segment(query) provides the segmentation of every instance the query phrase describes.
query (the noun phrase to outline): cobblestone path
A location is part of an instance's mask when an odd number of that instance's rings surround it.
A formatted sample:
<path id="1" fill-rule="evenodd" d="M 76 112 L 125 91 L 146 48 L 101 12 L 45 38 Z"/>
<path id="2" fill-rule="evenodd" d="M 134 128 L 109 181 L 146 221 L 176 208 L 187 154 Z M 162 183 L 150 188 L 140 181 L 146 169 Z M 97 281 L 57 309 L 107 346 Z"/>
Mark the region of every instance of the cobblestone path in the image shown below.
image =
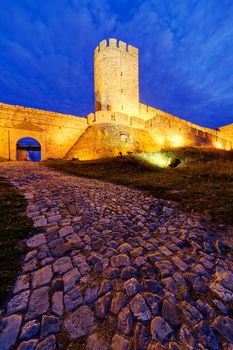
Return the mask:
<path id="1" fill-rule="evenodd" d="M 0 174 L 6 177 L 24 194 L 28 201 L 27 214 L 33 220 L 35 229 L 25 242 L 29 251 L 24 258 L 21 270 L 1 321 L 0 332 L 0 349 L 39 350 L 62 349 L 111 350 L 212 349 L 233 349 L 233 321 L 231 308 L 233 304 L 233 266 L 229 248 L 220 241 L 215 239 L 215 234 L 199 217 L 181 213 L 164 201 L 156 199 L 142 192 L 90 179 L 79 178 L 53 171 L 37 164 L 23 163 L 5 163 L 0 165 Z"/>

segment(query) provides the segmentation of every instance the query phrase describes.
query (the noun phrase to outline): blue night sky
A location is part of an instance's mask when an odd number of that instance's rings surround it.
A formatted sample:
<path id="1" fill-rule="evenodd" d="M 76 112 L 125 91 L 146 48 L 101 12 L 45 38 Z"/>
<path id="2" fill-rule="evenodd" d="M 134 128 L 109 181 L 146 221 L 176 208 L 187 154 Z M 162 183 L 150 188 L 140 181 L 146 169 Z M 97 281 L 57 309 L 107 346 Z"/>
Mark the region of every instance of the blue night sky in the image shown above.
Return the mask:
<path id="1" fill-rule="evenodd" d="M 139 48 L 140 52 L 140 98 L 142 102 L 199 124 L 213 128 L 233 122 L 233 0 L 226 0 L 95 0 L 0 0 L 1 7 L 0 18 L 0 102 L 21 105 L 82 116 L 94 110 L 93 81 L 93 50 L 102 39 L 113 37 L 125 41 Z"/>

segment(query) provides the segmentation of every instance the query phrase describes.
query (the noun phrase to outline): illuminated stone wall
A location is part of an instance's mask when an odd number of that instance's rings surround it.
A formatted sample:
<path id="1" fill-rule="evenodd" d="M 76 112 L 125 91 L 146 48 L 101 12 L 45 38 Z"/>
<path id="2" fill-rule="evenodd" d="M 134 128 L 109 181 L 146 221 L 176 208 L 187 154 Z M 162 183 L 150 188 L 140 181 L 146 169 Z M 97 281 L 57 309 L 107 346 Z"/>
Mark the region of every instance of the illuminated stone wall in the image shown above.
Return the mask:
<path id="1" fill-rule="evenodd" d="M 35 139 L 41 144 L 41 155 L 42 159 L 53 158 L 63 158 L 87 127 L 87 119 L 73 116 L 39 110 L 35 109 L 9 105 L 1 103 L 0 106 L 0 158 L 15 160 L 16 158 L 16 145 L 19 140 L 25 137 L 30 137 Z"/>
<path id="2" fill-rule="evenodd" d="M 124 114 L 125 113 L 106 111 L 99 111 L 94 114 L 92 113 L 87 116 L 89 126 L 90 125 L 94 124 L 92 123 L 98 124 L 98 123 L 102 124 L 103 123 L 110 123 L 114 125 L 124 125 L 132 127 L 132 128 L 143 129 L 145 128 L 145 120 L 141 118 L 135 116 Z"/>
<path id="3" fill-rule="evenodd" d="M 232 143 L 228 140 L 222 134 L 215 130 L 207 128 L 202 127 L 198 125 L 191 123 L 180 118 L 146 105 L 140 104 L 140 109 L 139 116 L 143 115 L 145 119 L 145 126 L 153 137 L 156 143 L 162 147 L 160 148 L 169 147 L 198 146 L 207 147 L 213 147 L 228 150 L 232 149 Z"/>
<path id="4" fill-rule="evenodd" d="M 227 139 L 232 143 L 232 148 L 233 146 L 233 123 L 225 126 L 220 127 L 218 130 L 219 131 L 218 134 L 223 137 Z"/>
<path id="5" fill-rule="evenodd" d="M 138 116 L 139 101 L 138 58 L 138 49 L 121 41 L 118 43 L 116 39 L 109 39 L 109 43 L 104 39 L 95 50 L 94 57 L 95 107 L 95 111 L 110 111 L 124 113 L 124 114 Z"/>
<path id="6" fill-rule="evenodd" d="M 67 154 L 66 159 L 72 159 L 87 160 L 96 159 L 119 156 L 120 152 L 124 155 L 130 154 L 131 152 L 135 153 L 146 152 L 153 152 L 159 149 L 151 135 L 144 129 L 132 128 L 128 126 L 109 123 L 99 123 L 95 124 L 92 124 L 79 139 Z"/>

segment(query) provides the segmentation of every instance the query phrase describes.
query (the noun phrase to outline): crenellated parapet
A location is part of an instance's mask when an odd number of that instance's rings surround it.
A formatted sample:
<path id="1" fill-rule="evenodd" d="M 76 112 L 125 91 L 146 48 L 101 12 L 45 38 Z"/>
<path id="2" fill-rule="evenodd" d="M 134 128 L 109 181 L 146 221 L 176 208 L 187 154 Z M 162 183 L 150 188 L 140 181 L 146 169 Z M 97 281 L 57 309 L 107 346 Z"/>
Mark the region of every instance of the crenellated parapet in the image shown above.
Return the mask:
<path id="1" fill-rule="evenodd" d="M 107 49 L 111 49 L 118 50 L 129 53 L 131 55 L 138 56 L 138 48 L 135 47 L 120 40 L 118 40 L 114 38 L 111 38 L 107 40 L 105 39 L 102 41 L 100 43 L 95 49 L 95 55 L 99 53 L 99 52 Z"/>
<path id="2" fill-rule="evenodd" d="M 139 90 L 138 67 L 138 49 L 122 41 L 112 38 L 102 41 L 95 50 L 94 59 L 95 103 L 95 111 L 108 111 L 117 112 L 130 115 L 138 116 L 139 102 Z"/>

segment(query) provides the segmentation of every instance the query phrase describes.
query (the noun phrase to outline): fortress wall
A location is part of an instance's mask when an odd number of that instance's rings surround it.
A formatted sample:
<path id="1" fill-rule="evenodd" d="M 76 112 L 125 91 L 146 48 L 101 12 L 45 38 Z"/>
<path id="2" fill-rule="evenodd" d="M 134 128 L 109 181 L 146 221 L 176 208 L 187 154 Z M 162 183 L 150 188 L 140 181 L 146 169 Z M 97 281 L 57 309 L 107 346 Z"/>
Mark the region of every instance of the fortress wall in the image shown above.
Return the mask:
<path id="1" fill-rule="evenodd" d="M 3 158 L 7 160 L 16 160 L 16 145 L 19 140 L 26 137 L 30 137 L 35 139 L 40 143 L 41 147 L 41 158 L 42 160 L 47 159 L 46 144 L 45 132 L 39 132 L 41 131 L 30 130 L 30 134 L 28 131 L 29 130 L 11 128 L 7 128 L 0 126 L 0 158 Z"/>
<path id="2" fill-rule="evenodd" d="M 77 141 L 67 154 L 66 159 L 73 159 L 86 160 L 106 158 L 119 156 L 119 152 L 126 156 L 128 153 L 152 152 L 158 150 L 158 146 L 155 144 L 154 140 L 147 130 L 132 128 L 128 126 L 110 123 L 99 123 L 90 125 L 86 131 Z"/>
<path id="3" fill-rule="evenodd" d="M 132 128 L 140 129 L 144 129 L 145 127 L 145 121 L 142 119 L 138 117 L 132 116 L 130 116 L 126 114 L 118 112 L 104 111 L 100 111 L 93 114 L 89 114 L 88 117 L 88 124 L 90 125 L 94 123 L 101 123 L 101 124 L 105 123 L 109 123 L 121 125 L 129 126 Z"/>
<path id="4" fill-rule="evenodd" d="M 138 116 L 139 98 L 138 62 L 138 49 L 121 41 L 118 42 L 116 39 L 109 39 L 109 43 L 104 39 L 95 50 L 94 59 L 94 71 L 95 93 L 95 111 L 106 110 L 123 113 L 125 114 Z"/>
<path id="5" fill-rule="evenodd" d="M 63 158 L 76 141 L 79 136 L 83 133 L 87 126 L 87 120 L 84 118 L 76 117 L 53 112 L 49 112 L 30 108 L 26 108 L 19 106 L 14 106 L 2 103 L 0 106 L 0 157 L 13 160 L 16 160 L 16 144 L 21 138 L 28 137 L 34 138 L 41 143 L 41 149 L 42 159 L 53 158 Z"/>
<path id="6" fill-rule="evenodd" d="M 131 116 L 130 119 L 130 126 L 134 128 L 145 129 L 145 123 L 144 119 L 137 117 Z"/>
<path id="7" fill-rule="evenodd" d="M 167 113 L 146 105 L 140 103 L 140 111 L 139 115 L 146 120 L 145 123 L 146 126 L 154 136 L 159 144 L 163 147 L 199 146 L 214 147 L 230 150 L 233 147 L 229 141 L 220 136 L 219 132 L 211 129 L 202 127 Z"/>
<path id="8" fill-rule="evenodd" d="M 119 124 L 128 125 L 129 123 L 129 116 L 126 114 L 121 113 L 117 112 L 105 111 L 100 111 L 95 113 L 95 122 L 98 123 L 108 123 Z"/>
<path id="9" fill-rule="evenodd" d="M 203 127 L 185 120 L 176 116 L 173 115 L 157 109 L 153 107 L 142 104 L 140 104 L 139 107 L 139 116 L 144 119 L 147 120 L 154 119 L 152 118 L 157 117 L 158 122 L 160 120 L 167 124 L 168 127 L 171 124 L 175 125 L 176 124 L 181 127 L 182 126 L 188 126 L 196 129 L 201 131 L 210 133 L 214 135 L 216 134 L 216 131 L 212 129 Z"/>
<path id="10" fill-rule="evenodd" d="M 218 131 L 202 127 L 179 118 L 151 107 L 148 107 L 148 115 L 153 116 L 152 119 L 148 119 L 145 123 L 147 128 L 153 136 L 157 142 L 163 147 L 171 147 L 194 146 L 199 146 L 214 147 L 228 150 L 232 148 L 232 143 L 220 136 Z M 143 105 L 144 112 L 145 114 L 145 108 Z"/>
<path id="11" fill-rule="evenodd" d="M 219 130 L 219 135 L 229 140 L 232 144 L 233 146 L 233 123 L 225 126 L 220 127 Z"/>

